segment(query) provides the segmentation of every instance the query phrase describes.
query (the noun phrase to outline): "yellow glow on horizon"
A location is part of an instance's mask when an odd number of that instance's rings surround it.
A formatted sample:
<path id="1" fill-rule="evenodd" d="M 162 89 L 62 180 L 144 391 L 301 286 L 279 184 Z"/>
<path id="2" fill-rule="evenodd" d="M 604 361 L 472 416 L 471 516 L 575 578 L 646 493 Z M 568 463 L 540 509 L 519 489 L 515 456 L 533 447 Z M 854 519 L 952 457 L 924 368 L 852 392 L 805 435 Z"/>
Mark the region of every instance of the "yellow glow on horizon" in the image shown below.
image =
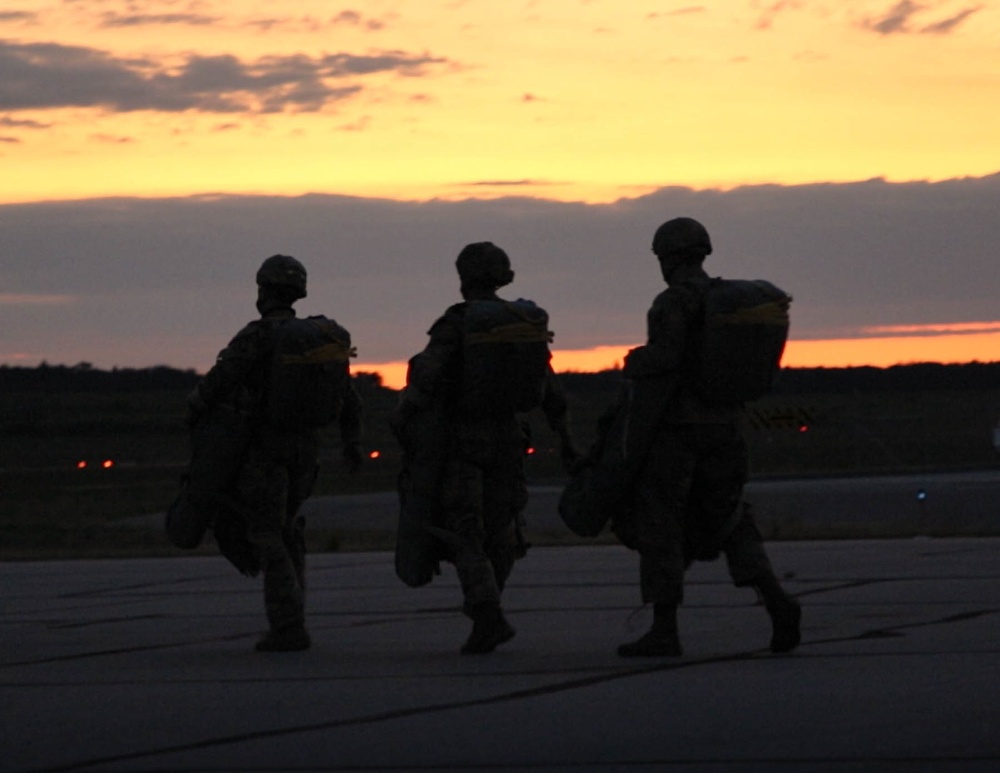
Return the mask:
<path id="1" fill-rule="evenodd" d="M 955 9 L 904 3 L 908 18 L 897 34 L 879 34 L 871 24 L 889 10 L 883 1 L 819 7 L 805 3 L 728 4 L 647 10 L 609 0 L 551 0 L 541 3 L 370 0 L 357 12 L 332 8 L 327 0 L 298 0 L 292 5 L 261 0 L 214 0 L 178 14 L 175 4 L 147 4 L 141 14 L 123 0 L 94 4 L 20 0 L 17 13 L 0 20 L 0 41 L 72 47 L 102 57 L 109 70 L 169 79 L 181 73 L 191 57 L 226 59 L 252 76 L 278 59 L 307 70 L 329 56 L 374 57 L 394 52 L 429 59 L 420 66 L 365 70 L 361 66 L 321 78 L 323 87 L 347 90 L 315 106 L 290 102 L 238 110 L 209 107 L 116 107 L 113 76 L 105 102 L 76 106 L 43 105 L 0 110 L 0 160 L 5 174 L 0 203 L 110 196 L 180 196 L 208 192 L 286 195 L 320 192 L 405 199 L 488 197 L 520 193 L 559 200 L 606 202 L 669 185 L 730 188 L 741 184 L 845 182 L 881 177 L 894 181 L 937 180 L 997 172 L 1000 120 L 995 95 L 1000 69 L 994 41 L 1000 36 L 1000 15 L 984 6 L 930 35 Z M 238 92 L 251 103 L 260 95 Z"/>
<path id="2" fill-rule="evenodd" d="M 945 364 L 961 364 L 973 362 L 1000 362 L 1000 330 L 993 332 L 966 334 L 819 340 L 792 340 L 788 342 L 782 364 L 789 368 L 836 368 L 869 366 L 881 368 L 916 363 L 933 362 Z M 553 350 L 552 366 L 556 372 L 598 372 L 621 367 L 631 346 L 602 346 L 587 350 Z M 405 386 L 407 362 L 386 363 L 358 364 L 352 370 L 380 373 L 384 386 L 398 390 Z M 998 327 L 1000 323 L 983 323 Z"/>

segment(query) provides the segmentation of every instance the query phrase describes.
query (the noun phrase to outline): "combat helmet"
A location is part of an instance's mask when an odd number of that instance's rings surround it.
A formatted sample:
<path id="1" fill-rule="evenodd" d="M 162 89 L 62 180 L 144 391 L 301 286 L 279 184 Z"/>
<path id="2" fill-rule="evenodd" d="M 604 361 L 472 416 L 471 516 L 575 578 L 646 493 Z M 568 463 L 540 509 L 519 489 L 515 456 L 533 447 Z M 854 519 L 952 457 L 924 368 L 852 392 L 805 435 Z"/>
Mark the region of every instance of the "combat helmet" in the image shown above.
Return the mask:
<path id="1" fill-rule="evenodd" d="M 514 273 L 510 266 L 510 261 L 505 251 L 489 241 L 467 244 L 461 251 L 456 261 L 456 267 L 463 286 L 489 287 L 495 289 L 509 284 L 513 281 Z"/>
<path id="2" fill-rule="evenodd" d="M 670 254 L 683 253 L 702 258 L 712 253 L 712 245 L 708 232 L 702 224 L 690 217 L 677 217 L 663 223 L 655 233 L 652 245 L 652 251 L 659 257 Z"/>
<path id="3" fill-rule="evenodd" d="M 277 254 L 266 259 L 260 267 L 256 275 L 256 283 L 262 287 L 277 287 L 288 288 L 297 299 L 306 297 L 306 290 L 307 272 L 302 263 L 295 258 L 290 256 Z"/>

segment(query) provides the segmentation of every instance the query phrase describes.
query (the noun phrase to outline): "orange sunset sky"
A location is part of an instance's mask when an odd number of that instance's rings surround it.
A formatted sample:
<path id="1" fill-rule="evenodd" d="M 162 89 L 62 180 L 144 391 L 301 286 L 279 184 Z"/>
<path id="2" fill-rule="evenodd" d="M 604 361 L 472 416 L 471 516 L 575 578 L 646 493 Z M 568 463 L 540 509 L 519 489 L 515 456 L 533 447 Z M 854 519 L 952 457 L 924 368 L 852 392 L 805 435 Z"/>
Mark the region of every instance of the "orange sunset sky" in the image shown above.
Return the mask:
<path id="1" fill-rule="evenodd" d="M 885 0 L 674 2 L 631 0 L 448 0 L 337 2 L 327 0 L 5 0 L 0 18 L 0 206 L 117 197 L 132 199 L 218 194 L 297 196 L 315 192 L 405 201 L 528 196 L 556 201 L 607 204 L 669 186 L 729 190 L 741 185 L 839 183 L 882 177 L 888 181 L 935 181 L 995 174 L 1000 166 L 1000 4 L 990 2 Z M 847 337 L 804 341 L 792 336 L 784 363 L 791 366 L 889 365 L 916 361 L 1000 360 L 1000 322 L 993 319 L 934 322 L 916 318 L 909 324 L 852 330 Z M 590 350 L 556 350 L 556 370 L 591 370 L 614 366 L 637 340 Z M 38 287 L 12 285 L 9 254 L 0 267 L 0 306 L 25 307 L 46 298 Z M 400 385 L 404 364 L 363 358 L 357 369 L 382 371 L 387 384 Z M 31 363 L 34 351 L 0 352 L 0 361 Z"/>

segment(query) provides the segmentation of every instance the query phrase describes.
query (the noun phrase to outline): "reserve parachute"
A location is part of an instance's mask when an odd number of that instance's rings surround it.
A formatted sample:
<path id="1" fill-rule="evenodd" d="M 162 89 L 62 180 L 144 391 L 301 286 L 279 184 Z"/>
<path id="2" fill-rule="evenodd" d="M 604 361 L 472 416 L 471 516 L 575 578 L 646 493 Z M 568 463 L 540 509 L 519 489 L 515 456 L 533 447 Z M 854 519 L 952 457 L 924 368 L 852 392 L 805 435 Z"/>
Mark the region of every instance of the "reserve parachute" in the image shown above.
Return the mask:
<path id="1" fill-rule="evenodd" d="M 274 330 L 274 349 L 265 384 L 262 415 L 267 423 L 287 429 L 302 429 L 323 427 L 336 420 L 339 415 L 350 383 L 349 359 L 356 355 L 349 332 L 331 319 L 319 315 L 282 321 Z"/>
<path id="2" fill-rule="evenodd" d="M 789 330 L 789 308 L 791 297 L 766 280 L 729 280 L 716 278 L 711 280 L 704 298 L 704 322 L 698 347 L 696 385 L 704 399 L 713 403 L 738 403 L 757 400 L 771 391 L 779 369 Z"/>
<path id="3" fill-rule="evenodd" d="M 505 411 L 527 412 L 541 405 L 551 356 L 549 345 L 553 334 L 548 329 L 548 313 L 531 301 L 520 299 L 512 302 L 500 300 L 474 300 L 466 302 L 464 317 L 462 393 L 466 409 L 477 414 Z"/>

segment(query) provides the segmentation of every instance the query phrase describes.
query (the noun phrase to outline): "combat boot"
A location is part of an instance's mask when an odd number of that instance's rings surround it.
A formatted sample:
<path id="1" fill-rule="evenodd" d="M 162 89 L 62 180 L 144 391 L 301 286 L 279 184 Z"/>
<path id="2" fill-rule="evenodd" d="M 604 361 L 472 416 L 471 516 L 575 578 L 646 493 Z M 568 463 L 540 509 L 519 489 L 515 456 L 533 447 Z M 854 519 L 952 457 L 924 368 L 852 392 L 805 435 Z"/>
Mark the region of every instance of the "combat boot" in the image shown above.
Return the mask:
<path id="1" fill-rule="evenodd" d="M 620 645 L 617 649 L 618 655 L 622 657 L 678 657 L 683 654 L 678 632 L 676 616 L 676 605 L 654 604 L 654 619 L 650 630 L 636 641 Z"/>
<path id="2" fill-rule="evenodd" d="M 770 643 L 770 652 L 775 653 L 782 653 L 789 652 L 796 648 L 801 640 L 800 624 L 801 620 L 801 606 L 795 599 L 787 596 L 782 601 L 766 607 L 772 622 L 772 637 Z"/>
<path id="3" fill-rule="evenodd" d="M 785 593 L 775 577 L 769 576 L 753 585 L 759 592 L 772 623 L 772 636 L 769 650 L 773 653 L 785 653 L 794 650 L 801 641 L 801 606 L 797 600 Z"/>
<path id="4" fill-rule="evenodd" d="M 304 626 L 276 631 L 270 631 L 262 636 L 255 646 L 256 650 L 262 652 L 284 652 L 305 650 L 311 648 L 311 638 Z"/>
<path id="5" fill-rule="evenodd" d="M 499 605 L 488 603 L 477 605 L 472 611 L 473 628 L 468 638 L 459 651 L 463 654 L 483 654 L 491 652 L 498 646 L 514 638 L 515 630 L 506 619 Z"/>

